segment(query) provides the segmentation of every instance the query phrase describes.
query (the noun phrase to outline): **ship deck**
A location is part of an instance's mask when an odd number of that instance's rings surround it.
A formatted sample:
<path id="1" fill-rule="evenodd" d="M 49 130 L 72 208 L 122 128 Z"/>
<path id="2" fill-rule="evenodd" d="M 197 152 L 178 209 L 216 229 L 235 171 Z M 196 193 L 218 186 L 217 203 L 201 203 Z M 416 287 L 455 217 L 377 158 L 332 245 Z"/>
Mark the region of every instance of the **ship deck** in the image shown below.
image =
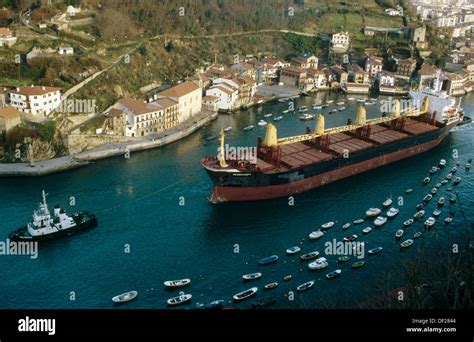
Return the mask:
<path id="1" fill-rule="evenodd" d="M 296 169 L 308 165 L 318 163 L 341 157 L 347 154 L 351 154 L 374 148 L 378 146 L 401 140 L 410 136 L 417 135 L 432 131 L 438 130 L 440 128 L 427 123 L 418 121 L 411 118 L 405 118 L 405 125 L 402 131 L 391 129 L 388 124 L 378 124 L 372 125 L 370 135 L 368 139 L 361 139 L 356 137 L 353 131 L 349 132 L 332 134 L 330 136 L 330 142 L 326 152 L 318 149 L 306 143 L 300 142 L 281 146 L 281 162 L 279 167 L 258 158 L 257 166 L 262 172 L 271 173 L 284 172 L 292 169 Z"/>

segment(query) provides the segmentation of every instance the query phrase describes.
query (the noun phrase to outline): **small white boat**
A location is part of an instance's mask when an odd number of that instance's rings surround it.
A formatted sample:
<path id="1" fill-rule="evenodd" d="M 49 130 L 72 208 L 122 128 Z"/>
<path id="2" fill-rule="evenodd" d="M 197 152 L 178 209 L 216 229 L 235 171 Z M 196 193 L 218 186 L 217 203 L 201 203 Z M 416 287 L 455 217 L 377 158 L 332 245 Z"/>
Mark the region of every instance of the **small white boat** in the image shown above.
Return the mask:
<path id="1" fill-rule="evenodd" d="M 286 252 L 288 255 L 292 255 L 297 253 L 301 251 L 301 248 L 298 246 L 293 246 L 295 247 L 288 248 L 286 251 Z"/>
<path id="2" fill-rule="evenodd" d="M 304 114 L 300 116 L 300 120 L 305 121 L 313 120 L 314 118 L 314 116 L 310 114 Z"/>
<path id="3" fill-rule="evenodd" d="M 387 200 L 383 202 L 383 204 L 384 208 L 388 208 L 393 202 L 392 198 L 388 198 Z"/>
<path id="4" fill-rule="evenodd" d="M 297 287 L 297 291 L 304 291 L 311 288 L 311 286 L 312 288 L 315 282 L 316 281 L 312 280 L 311 281 L 304 283 L 298 286 Z"/>
<path id="5" fill-rule="evenodd" d="M 445 202 L 445 198 L 444 197 L 440 197 L 438 200 L 438 205 L 440 206 L 444 206 Z"/>
<path id="6" fill-rule="evenodd" d="M 283 119 L 283 116 L 277 116 L 279 117 L 275 117 L 273 120 L 275 121 L 279 121 Z"/>
<path id="7" fill-rule="evenodd" d="M 430 191 L 431 194 L 434 195 L 436 194 L 438 189 L 435 187 L 434 189 L 433 187 Z M 440 185 L 441 187 L 441 184 Z"/>
<path id="8" fill-rule="evenodd" d="M 348 99 L 349 101 L 353 101 L 356 99 L 353 97 L 349 97 Z"/>
<path id="9" fill-rule="evenodd" d="M 273 114 L 272 113 L 268 113 L 263 115 L 265 116 L 263 117 L 268 118 L 273 116 Z"/>
<path id="10" fill-rule="evenodd" d="M 328 222 L 324 224 L 322 224 L 321 228 L 327 230 L 325 229 L 329 229 L 333 227 L 334 227 L 335 223 L 336 222 Z"/>
<path id="11" fill-rule="evenodd" d="M 437 210 L 434 210 L 432 214 L 435 218 L 440 216 L 441 215 L 441 211 L 439 209 L 435 209 Z"/>
<path id="12" fill-rule="evenodd" d="M 436 222 L 436 219 L 433 217 L 429 217 L 424 223 L 425 227 L 430 228 L 434 226 Z"/>
<path id="13" fill-rule="evenodd" d="M 367 227 L 365 228 L 361 231 L 365 234 L 371 233 L 370 232 L 374 229 L 371 227 Z"/>
<path id="14" fill-rule="evenodd" d="M 354 234 L 347 237 L 345 237 L 344 236 L 343 241 L 348 242 L 352 242 L 357 240 L 358 239 L 358 235 L 356 234 Z"/>
<path id="15" fill-rule="evenodd" d="M 337 112 L 339 110 L 335 109 L 331 109 L 333 110 L 329 110 L 329 114 L 332 114 Z"/>
<path id="16" fill-rule="evenodd" d="M 422 236 L 422 232 L 416 232 L 413 237 L 415 239 L 417 239 L 421 237 Z"/>
<path id="17" fill-rule="evenodd" d="M 340 112 L 344 111 L 346 108 L 347 107 L 341 106 L 343 107 L 339 107 L 338 111 L 339 109 L 339 113 Z"/>
<path id="18" fill-rule="evenodd" d="M 458 169 L 456 166 L 451 169 L 451 173 L 456 173 Z"/>
<path id="19" fill-rule="evenodd" d="M 282 111 L 283 114 L 285 114 L 289 113 L 289 110 L 286 110 Z"/>
<path id="20" fill-rule="evenodd" d="M 312 240 L 315 240 L 321 238 L 323 235 L 324 237 L 324 232 L 320 231 L 322 230 L 319 230 L 315 231 L 309 234 L 309 238 Z"/>
<path id="21" fill-rule="evenodd" d="M 274 289 L 278 287 L 278 283 L 276 282 L 271 282 L 273 283 L 266 284 L 264 287 L 265 291 L 266 290 Z"/>
<path id="22" fill-rule="evenodd" d="M 258 290 L 258 288 L 257 287 L 253 287 L 249 289 L 236 294 L 233 297 L 234 301 L 240 301 L 248 298 L 256 294 Z"/>
<path id="23" fill-rule="evenodd" d="M 187 278 L 184 279 L 167 281 L 164 282 L 165 287 L 170 288 L 177 288 L 187 286 L 191 283 L 191 280 Z"/>
<path id="24" fill-rule="evenodd" d="M 320 255 L 319 251 L 312 251 L 314 252 L 307 253 L 300 256 L 300 259 L 303 261 L 315 259 Z"/>
<path id="25" fill-rule="evenodd" d="M 400 210 L 397 208 L 393 208 L 393 207 L 389 209 L 386 214 L 388 218 L 392 218 L 396 216 L 396 214 L 397 216 Z"/>
<path id="26" fill-rule="evenodd" d="M 448 181 L 452 179 L 453 175 L 452 173 L 448 173 L 446 176 L 446 180 L 448 180 Z"/>
<path id="27" fill-rule="evenodd" d="M 329 104 L 333 103 L 335 101 L 333 100 L 327 100 L 326 103 Z"/>
<path id="28" fill-rule="evenodd" d="M 379 216 L 379 218 L 378 216 L 374 222 L 374 224 L 376 227 L 380 227 L 382 226 L 387 222 L 387 218 L 385 217 Z"/>
<path id="29" fill-rule="evenodd" d="M 410 226 L 412 223 L 413 225 L 414 219 L 409 219 L 405 221 L 404 221 L 403 225 L 406 227 Z"/>
<path id="30" fill-rule="evenodd" d="M 424 184 L 428 184 L 431 180 L 430 177 L 425 177 L 423 181 Z"/>
<path id="31" fill-rule="evenodd" d="M 188 302 L 192 299 L 192 295 L 190 294 L 182 294 L 182 295 L 168 299 L 167 302 L 168 306 L 175 306 L 183 304 Z"/>
<path id="32" fill-rule="evenodd" d="M 338 277 L 342 272 L 341 268 L 327 274 L 326 277 L 328 279 L 332 279 Z"/>
<path id="33" fill-rule="evenodd" d="M 351 223 L 347 223 L 343 225 L 342 228 L 344 230 L 348 229 L 349 227 L 350 229 Z"/>
<path id="34" fill-rule="evenodd" d="M 430 169 L 430 174 L 434 174 L 435 173 L 439 170 L 438 167 L 434 166 Z"/>
<path id="35" fill-rule="evenodd" d="M 298 111 L 301 112 L 306 112 L 308 111 L 308 107 L 306 106 L 302 106 L 298 108 Z"/>
<path id="36" fill-rule="evenodd" d="M 254 273 L 248 274 L 246 274 L 242 276 L 242 279 L 245 280 L 253 280 L 258 279 L 262 277 L 262 273 L 258 272 Z"/>
<path id="37" fill-rule="evenodd" d="M 339 102 L 337 104 L 338 106 L 342 106 L 346 103 L 343 101 Z"/>
<path id="38" fill-rule="evenodd" d="M 308 268 L 312 270 L 321 269 L 326 268 L 328 265 L 327 259 L 324 257 L 320 257 L 322 258 L 319 258 L 313 262 L 309 264 L 308 263 Z"/>
<path id="39" fill-rule="evenodd" d="M 448 162 L 444 159 L 441 159 L 439 163 L 440 168 L 441 167 L 445 167 L 447 163 Z"/>
<path id="40" fill-rule="evenodd" d="M 404 230 L 400 229 L 396 232 L 395 236 L 397 239 L 401 238 L 403 236 L 404 232 Z"/>
<path id="41" fill-rule="evenodd" d="M 453 194 L 450 198 L 449 201 L 451 203 L 455 203 L 457 200 L 457 196 Z"/>
<path id="42" fill-rule="evenodd" d="M 245 126 L 244 131 L 249 131 L 254 129 L 254 125 L 251 125 L 246 127 Z"/>
<path id="43" fill-rule="evenodd" d="M 467 171 L 470 170 L 471 166 L 471 163 L 467 163 L 465 166 L 465 168 Z"/>
<path id="44" fill-rule="evenodd" d="M 426 195 L 423 199 L 424 202 L 428 202 L 434 197 L 430 194 L 427 194 L 429 195 Z"/>
<path id="45" fill-rule="evenodd" d="M 283 277 L 283 280 L 286 281 L 290 281 L 292 279 L 292 275 L 287 275 Z"/>
<path id="46" fill-rule="evenodd" d="M 318 109 L 322 109 L 322 105 L 313 105 L 313 109 L 320 110 Z"/>
<path id="47" fill-rule="evenodd" d="M 112 300 L 115 303 L 123 303 L 128 302 L 136 298 L 138 294 L 138 292 L 136 291 L 130 291 L 113 297 Z"/>
<path id="48" fill-rule="evenodd" d="M 406 190 L 405 193 L 408 194 L 412 193 L 414 191 L 412 190 L 414 189 L 410 188 Z"/>
<path id="49" fill-rule="evenodd" d="M 267 125 L 267 122 L 263 120 L 261 120 L 258 122 L 258 126 L 262 127 Z"/>
<path id="50" fill-rule="evenodd" d="M 459 184 L 461 181 L 461 177 L 456 177 L 453 183 L 455 185 Z"/>
<path id="51" fill-rule="evenodd" d="M 364 103 L 367 101 L 364 99 L 357 99 L 357 102 L 360 103 Z"/>
<path id="52" fill-rule="evenodd" d="M 441 183 L 441 185 L 445 185 L 448 184 L 448 180 L 443 180 L 439 183 Z"/>
<path id="53" fill-rule="evenodd" d="M 232 127 L 230 126 L 223 129 L 224 132 L 228 132 L 232 130 Z"/>
<path id="54" fill-rule="evenodd" d="M 444 221 L 444 225 L 445 223 L 446 225 L 451 223 L 453 220 L 453 218 L 451 217 L 446 217 Z"/>
<path id="55" fill-rule="evenodd" d="M 364 221 L 364 219 L 359 219 L 354 221 L 353 222 L 354 225 L 362 224 Z"/>
<path id="56" fill-rule="evenodd" d="M 377 208 L 370 208 L 370 209 L 366 211 L 366 216 L 369 217 L 375 217 L 380 215 L 381 211 L 381 209 Z"/>
<path id="57" fill-rule="evenodd" d="M 400 247 L 402 248 L 406 248 L 410 247 L 413 243 L 413 240 L 412 239 L 408 239 L 406 240 L 401 243 L 400 242 Z"/>
<path id="58" fill-rule="evenodd" d="M 421 210 L 419 211 L 414 214 L 414 218 L 419 219 L 420 219 L 424 216 L 425 212 L 424 210 Z"/>

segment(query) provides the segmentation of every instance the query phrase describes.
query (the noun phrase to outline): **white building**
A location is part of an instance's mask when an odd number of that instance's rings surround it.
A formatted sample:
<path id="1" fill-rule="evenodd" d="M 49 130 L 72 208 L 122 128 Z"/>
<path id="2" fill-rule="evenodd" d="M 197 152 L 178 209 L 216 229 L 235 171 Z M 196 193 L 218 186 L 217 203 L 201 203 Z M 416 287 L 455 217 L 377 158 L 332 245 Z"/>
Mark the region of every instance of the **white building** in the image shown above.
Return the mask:
<path id="1" fill-rule="evenodd" d="M 70 5 L 69 7 L 68 5 L 66 12 L 68 16 L 72 17 L 80 13 L 81 13 L 81 9 Z"/>
<path id="2" fill-rule="evenodd" d="M 4 28 L 0 27 L 0 47 L 2 47 L 6 46 L 10 47 L 16 43 L 17 39 L 15 35 L 7 28 Z"/>
<path id="3" fill-rule="evenodd" d="M 449 16 L 447 17 L 441 17 L 437 19 L 437 27 L 441 28 L 444 27 L 452 27 L 457 25 L 458 23 L 458 17 L 456 16 Z"/>
<path id="4" fill-rule="evenodd" d="M 166 90 L 155 95 L 155 99 L 167 98 L 171 99 L 175 101 L 179 104 L 179 123 L 183 122 L 197 114 L 201 112 L 202 106 L 202 89 L 196 83 L 189 81 L 180 84 L 172 87 Z"/>
<path id="5" fill-rule="evenodd" d="M 206 91 L 206 96 L 211 96 L 216 97 L 220 100 L 217 103 L 218 110 L 224 111 L 228 111 L 233 110 L 237 101 L 238 97 L 238 90 L 227 86 L 223 84 L 213 86 Z"/>
<path id="6" fill-rule="evenodd" d="M 368 74 L 369 72 L 370 77 L 376 77 L 377 74 L 381 71 L 382 71 L 383 65 L 383 58 L 381 57 L 373 56 L 367 58 L 365 66 L 365 70 Z"/>
<path id="7" fill-rule="evenodd" d="M 349 49 L 350 45 L 350 37 L 348 33 L 349 32 L 341 32 L 332 35 L 331 45 L 333 50 L 336 52 L 345 52 Z"/>
<path id="8" fill-rule="evenodd" d="M 34 86 L 26 86 L 24 87 L 20 87 L 10 91 L 10 100 L 11 106 L 24 113 L 28 113 L 34 115 L 42 115 L 47 116 L 53 111 L 61 105 L 61 88 L 56 87 Z"/>

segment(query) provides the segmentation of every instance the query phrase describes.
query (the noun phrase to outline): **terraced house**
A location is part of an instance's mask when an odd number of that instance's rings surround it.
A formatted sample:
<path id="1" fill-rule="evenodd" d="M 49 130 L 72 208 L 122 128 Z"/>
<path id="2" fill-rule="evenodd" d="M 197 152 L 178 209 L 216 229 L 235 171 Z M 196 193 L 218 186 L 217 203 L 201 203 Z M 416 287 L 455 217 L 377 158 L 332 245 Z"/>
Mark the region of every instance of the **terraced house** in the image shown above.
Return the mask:
<path id="1" fill-rule="evenodd" d="M 10 91 L 10 102 L 12 107 L 23 113 L 27 113 L 36 116 L 47 116 L 50 114 L 61 105 L 61 88 L 57 87 L 35 86 L 29 86 L 19 87 Z"/>

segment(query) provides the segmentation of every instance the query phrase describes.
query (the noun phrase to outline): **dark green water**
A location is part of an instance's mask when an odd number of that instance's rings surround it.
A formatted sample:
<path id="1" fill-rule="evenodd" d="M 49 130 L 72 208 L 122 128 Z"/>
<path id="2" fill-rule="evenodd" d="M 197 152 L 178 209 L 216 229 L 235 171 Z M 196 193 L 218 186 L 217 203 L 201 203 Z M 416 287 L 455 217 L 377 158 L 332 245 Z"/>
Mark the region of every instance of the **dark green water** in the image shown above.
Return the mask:
<path id="1" fill-rule="evenodd" d="M 26 256 L 0 256 L 2 274 L 0 308 L 111 308 L 111 296 L 134 289 L 139 292 L 138 298 L 123 308 L 164 308 L 166 299 L 176 295 L 177 291 L 164 291 L 163 280 L 190 277 L 193 283 L 185 292 L 193 294 L 193 303 L 221 299 L 230 300 L 232 295 L 255 285 L 260 287 L 269 282 L 278 281 L 281 287 L 264 295 L 260 290 L 255 300 L 271 294 L 279 299 L 276 307 L 292 308 L 347 307 L 365 298 L 374 282 L 388 270 L 400 274 L 398 285 L 403 285 L 402 261 L 429 247 L 432 240 L 441 238 L 448 245 L 458 241 L 463 222 L 457 206 L 451 209 L 456 212 L 454 224 L 447 227 L 440 223 L 416 242 L 411 249 L 401 253 L 394 234 L 413 213 L 415 206 L 430 189 L 420 184 L 430 168 L 442 158 L 448 159 L 448 167 L 433 178 L 441 179 L 454 164 L 451 154 L 457 148 L 462 165 L 472 156 L 474 125 L 455 129 L 439 147 L 428 153 L 320 188 L 296 197 L 294 206 L 289 206 L 287 199 L 253 203 L 210 205 L 207 200 L 212 185 L 198 162 L 202 156 L 215 154 L 218 142 L 202 140 L 208 134 L 217 134 L 222 127 L 233 126 L 225 141 L 232 146 L 254 146 L 258 135 L 264 135 L 265 129 L 257 127 L 252 131 L 244 133 L 243 128 L 260 120 L 266 112 L 281 113 L 286 104 L 275 103 L 232 115 L 221 115 L 215 123 L 188 138 L 157 150 L 133 153 L 130 159 L 120 158 L 99 161 L 90 167 L 41 178 L 0 179 L 0 213 L 2 220 L 0 235 L 4 241 L 11 230 L 26 223 L 40 199 L 41 189 L 48 191 L 50 206 L 59 203 L 69 211 L 88 210 L 98 213 L 99 225 L 97 229 L 40 246 L 38 259 L 32 260 Z M 350 269 L 351 262 L 340 265 L 336 263 L 337 256 L 327 256 L 330 266 L 322 272 L 309 272 L 305 264 L 299 262 L 298 256 L 287 257 L 284 250 L 298 244 L 306 253 L 317 249 L 323 254 L 325 241 L 355 233 L 360 235 L 366 224 L 342 231 L 341 224 L 362 217 L 369 207 L 378 206 L 389 196 L 404 196 L 404 203 L 398 216 L 383 227 L 361 238 L 369 247 L 384 246 L 384 253 L 366 259 L 366 266 L 356 271 Z M 467 208 L 472 207 L 474 196 L 474 179 L 462 166 L 457 174 L 464 178 L 457 189 L 469 220 L 474 221 L 474 213 Z M 280 137 L 302 133 L 306 126 L 315 122 L 299 122 L 297 114 L 286 114 L 284 119 L 277 123 Z M 345 124 L 348 117 L 354 118 L 357 102 L 346 101 L 347 111 L 326 117 L 327 127 Z M 308 241 L 308 234 L 324 222 L 337 220 L 338 224 L 319 241 Z M 257 260 L 272 254 L 280 255 L 279 263 L 259 268 Z M 263 279 L 244 285 L 241 274 L 263 271 Z M 294 287 L 311 279 L 317 279 L 315 288 L 298 295 Z M 472 115 L 474 95 L 470 95 L 462 102 L 467 114 Z M 339 278 L 329 281 L 323 275 L 337 268 L 344 270 Z M 367 106 L 369 118 L 379 115 L 379 105 Z M 298 105 L 315 103 L 315 97 L 298 99 Z M 407 238 L 422 227 L 416 222 L 408 231 Z M 232 306 L 247 308 L 253 300 L 249 300 Z M 75 208 L 66 207 L 72 195 L 76 200 Z M 282 277 L 289 274 L 294 275 L 291 281 L 283 282 Z M 292 302 L 286 296 L 290 290 L 296 292 Z M 447 215 L 450 205 L 443 208 L 442 220 Z M 430 214 L 435 208 L 434 200 L 427 209 Z M 407 188 L 415 189 L 409 196 L 404 193 Z M 435 198 L 447 192 L 444 186 Z M 70 300 L 71 291 L 75 292 L 75 301 Z M 185 206 L 179 206 L 181 196 L 185 202 Z M 124 253 L 127 244 L 131 253 Z M 240 253 L 234 253 L 237 245 Z"/>

